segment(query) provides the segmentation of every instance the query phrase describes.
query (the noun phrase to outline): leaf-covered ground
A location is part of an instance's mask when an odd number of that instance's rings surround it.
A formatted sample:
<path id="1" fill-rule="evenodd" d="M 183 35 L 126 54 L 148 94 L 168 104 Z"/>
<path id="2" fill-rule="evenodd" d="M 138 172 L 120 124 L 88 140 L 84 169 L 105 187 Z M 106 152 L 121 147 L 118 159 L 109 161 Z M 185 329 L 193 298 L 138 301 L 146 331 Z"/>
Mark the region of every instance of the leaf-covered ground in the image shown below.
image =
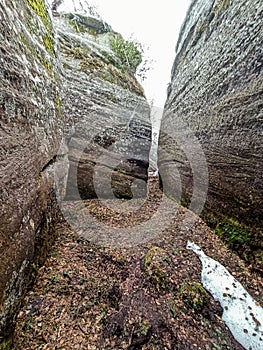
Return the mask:
<path id="1" fill-rule="evenodd" d="M 23 306 L 19 314 L 15 335 L 15 350 L 52 349 L 62 350 L 81 349 L 125 349 L 129 350 L 168 349 L 243 349 L 234 339 L 221 318 L 222 311 L 220 305 L 201 287 L 201 264 L 198 258 L 193 252 L 186 249 L 187 240 L 193 241 L 203 249 L 205 253 L 225 266 L 243 285 L 258 302 L 262 294 L 262 280 L 246 268 L 241 260 L 227 249 L 212 231 L 205 225 L 203 221 L 186 209 L 179 207 L 177 213 L 169 222 L 163 232 L 156 224 L 156 233 L 150 241 L 147 234 L 138 246 L 128 236 L 127 240 L 135 244 L 119 244 L 120 248 L 107 247 L 94 243 L 98 226 L 94 228 L 94 223 L 85 222 L 82 229 L 74 231 L 65 220 L 57 228 L 59 234 L 52 251 L 44 266 L 39 269 L 35 285 L 27 295 Z M 150 193 L 146 202 L 139 210 L 127 214 L 124 210 L 129 201 L 122 202 L 123 214 L 117 211 L 106 207 L 97 200 L 86 201 L 84 209 L 81 205 L 75 215 L 76 221 L 83 222 L 83 211 L 89 211 L 91 215 L 108 227 L 123 228 L 138 226 L 138 230 L 147 230 L 138 224 L 149 220 L 149 226 L 159 222 L 163 223 L 163 211 L 159 210 L 162 196 L 157 183 L 152 180 Z M 76 208 L 76 201 L 66 205 Z M 109 206 L 114 209 L 114 202 L 108 201 Z M 155 215 L 156 222 L 150 220 Z M 145 236 L 142 231 L 140 237 Z M 92 237 L 91 241 L 86 237 Z"/>

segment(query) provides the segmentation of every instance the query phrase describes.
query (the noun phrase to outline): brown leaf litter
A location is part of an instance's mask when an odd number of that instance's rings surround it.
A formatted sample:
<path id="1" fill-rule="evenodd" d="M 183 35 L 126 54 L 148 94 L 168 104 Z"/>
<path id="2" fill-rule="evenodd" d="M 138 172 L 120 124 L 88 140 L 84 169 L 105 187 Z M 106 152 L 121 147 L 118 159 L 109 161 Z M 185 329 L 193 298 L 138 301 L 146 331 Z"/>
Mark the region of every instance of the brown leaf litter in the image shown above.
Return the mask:
<path id="1" fill-rule="evenodd" d="M 258 302 L 262 301 L 262 281 L 258 275 L 251 273 L 237 256 L 229 251 L 213 232 L 208 228 L 202 220 L 186 209 L 178 206 L 178 211 L 165 230 L 161 231 L 150 240 L 144 240 L 138 245 L 117 248 L 102 246 L 88 240 L 81 230 L 74 231 L 65 221 L 58 225 L 59 236 L 44 266 L 39 269 L 35 285 L 27 295 L 17 321 L 14 350 L 53 349 L 61 350 L 82 349 L 88 350 L 99 349 L 155 350 L 175 349 L 186 350 L 193 349 L 222 350 L 242 349 L 241 345 L 237 343 L 221 319 L 222 308 L 201 286 L 201 264 L 197 256 L 186 248 L 187 240 L 193 241 L 203 249 L 205 253 L 225 266 L 243 285 Z M 83 211 L 88 211 L 97 220 L 109 227 L 121 228 L 134 227 L 156 215 L 161 220 L 162 212 L 158 210 L 163 197 L 155 183 L 147 200 L 139 210 L 127 213 L 111 209 L 115 204 L 107 201 L 108 206 L 97 200 L 86 201 L 76 214 L 76 221 L 83 221 Z M 90 231 L 90 237 L 96 237 L 96 230 L 92 224 L 85 222 L 85 232 Z M 129 202 L 124 200 L 121 205 L 123 209 Z M 77 203 L 66 204 L 75 208 Z"/>

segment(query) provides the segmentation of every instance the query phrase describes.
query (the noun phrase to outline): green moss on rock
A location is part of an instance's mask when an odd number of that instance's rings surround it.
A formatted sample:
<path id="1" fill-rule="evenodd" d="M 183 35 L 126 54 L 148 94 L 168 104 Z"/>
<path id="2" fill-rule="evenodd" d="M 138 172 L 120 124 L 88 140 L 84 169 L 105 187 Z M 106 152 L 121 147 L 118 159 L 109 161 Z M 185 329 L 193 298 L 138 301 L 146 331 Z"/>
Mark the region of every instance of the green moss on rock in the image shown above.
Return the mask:
<path id="1" fill-rule="evenodd" d="M 209 30 L 209 22 L 208 20 L 204 21 L 201 19 L 200 19 L 197 24 L 195 29 L 195 33 L 194 31 L 195 38 L 200 38 L 202 34 Z"/>
<path id="2" fill-rule="evenodd" d="M 45 68 L 50 76 L 52 76 L 53 70 L 53 66 L 45 56 L 42 56 L 41 61 L 42 64 Z"/>
<path id="3" fill-rule="evenodd" d="M 75 13 L 69 13 L 64 15 L 64 17 L 68 19 L 69 23 L 74 29 L 76 32 L 81 33 L 87 33 L 93 36 L 97 36 L 99 34 L 104 34 L 112 31 L 111 27 L 106 23 L 100 19 Z"/>
<path id="4" fill-rule="evenodd" d="M 236 218 L 230 217 L 225 217 L 221 214 L 216 213 L 207 211 L 204 211 L 201 217 L 207 224 L 222 240 L 226 244 L 228 248 L 235 252 L 246 262 L 256 264 L 260 270 L 262 267 L 263 260 L 262 249 L 263 245 L 262 242 L 262 229 L 255 227 L 250 227 L 242 223 L 242 225 Z"/>
<path id="5" fill-rule="evenodd" d="M 143 321 L 138 322 L 138 325 L 137 323 L 134 330 L 134 334 L 139 337 L 142 336 L 147 336 L 152 327 L 151 323 L 150 322 L 146 320 L 141 320 Z"/>
<path id="6" fill-rule="evenodd" d="M 169 283 L 169 270 L 172 262 L 170 258 L 165 251 L 165 250 L 157 246 L 152 246 L 148 251 L 145 257 L 144 262 L 144 269 L 149 279 L 154 286 L 159 290 L 166 289 Z"/>
<path id="7" fill-rule="evenodd" d="M 10 350 L 14 349 L 13 344 L 13 342 L 11 338 L 9 338 L 0 343 L 0 350 Z"/>
<path id="8" fill-rule="evenodd" d="M 86 31 L 84 26 L 80 24 L 77 24 L 76 21 L 72 20 L 69 20 L 69 23 L 77 33 L 82 33 Z"/>
<path id="9" fill-rule="evenodd" d="M 219 0 L 215 5 L 212 10 L 212 14 L 213 13 L 216 15 L 221 13 L 226 10 L 229 6 L 230 4 L 230 0 Z"/>
<path id="10" fill-rule="evenodd" d="M 131 188 L 131 180 L 127 178 L 123 175 L 119 173 L 119 176 L 112 179 L 111 184 L 112 190 L 114 194 L 115 197 L 118 198 L 132 199 L 133 197 L 132 191 Z"/>
<path id="11" fill-rule="evenodd" d="M 93 55 L 93 57 L 86 57 L 81 61 L 80 66 L 80 70 L 88 74 L 92 74 L 96 77 L 117 85 L 136 93 L 141 96 L 144 96 L 144 92 L 142 88 L 138 83 L 135 78 L 128 73 L 121 70 L 117 68 L 112 64 L 108 64 L 100 58 Z M 77 50 L 74 54 L 79 58 L 84 57 L 84 51 Z"/>
<path id="12" fill-rule="evenodd" d="M 54 36 L 53 26 L 51 21 L 44 1 L 42 0 L 26 0 L 27 2 L 38 16 L 40 17 L 46 29 L 46 34 L 42 36 L 43 44 L 48 52 L 53 56 L 54 54 L 54 47 L 55 43 Z M 29 27 L 31 35 L 34 31 L 34 26 L 36 25 L 31 23 L 31 19 L 29 19 L 28 24 L 29 22 Z"/>
<path id="13" fill-rule="evenodd" d="M 93 36 L 95 38 L 96 38 L 98 34 L 95 30 L 91 28 L 87 28 L 83 25 L 73 20 L 69 20 L 69 23 L 77 33 L 86 33 Z"/>
<path id="14" fill-rule="evenodd" d="M 52 57 L 54 54 L 54 37 L 53 33 L 51 34 L 47 34 L 43 36 L 43 42 L 45 47 Z"/>
<path id="15" fill-rule="evenodd" d="M 38 16 L 40 17 L 43 23 L 46 27 L 52 27 L 52 26 L 46 7 L 45 2 L 42 0 L 26 0 L 27 2 Z"/>
<path id="16" fill-rule="evenodd" d="M 215 231 L 217 235 L 225 241 L 230 249 L 235 250 L 233 249 L 238 249 L 238 247 L 244 245 L 249 244 L 252 238 L 250 233 L 240 224 L 236 221 L 232 219 L 227 219 L 227 218 L 217 224 L 215 228 Z"/>
<path id="17" fill-rule="evenodd" d="M 57 107 L 61 107 L 62 106 L 62 102 L 60 97 L 58 96 L 60 95 L 56 95 L 54 100 L 55 104 Z"/>
<path id="18" fill-rule="evenodd" d="M 89 51 L 87 47 L 84 48 L 79 46 L 74 46 L 76 47 L 71 48 L 69 52 L 70 55 L 77 59 L 81 59 L 86 60 L 89 56 Z"/>
<path id="19" fill-rule="evenodd" d="M 26 45 L 27 47 L 28 43 L 23 33 L 19 33 L 18 35 L 19 39 L 21 42 L 21 44 L 22 42 L 25 47 Z"/>
<path id="20" fill-rule="evenodd" d="M 181 296 L 183 300 L 189 307 L 193 308 L 196 312 L 201 312 L 208 300 L 208 294 L 201 284 L 197 282 L 189 282 L 181 285 L 180 290 Z"/>

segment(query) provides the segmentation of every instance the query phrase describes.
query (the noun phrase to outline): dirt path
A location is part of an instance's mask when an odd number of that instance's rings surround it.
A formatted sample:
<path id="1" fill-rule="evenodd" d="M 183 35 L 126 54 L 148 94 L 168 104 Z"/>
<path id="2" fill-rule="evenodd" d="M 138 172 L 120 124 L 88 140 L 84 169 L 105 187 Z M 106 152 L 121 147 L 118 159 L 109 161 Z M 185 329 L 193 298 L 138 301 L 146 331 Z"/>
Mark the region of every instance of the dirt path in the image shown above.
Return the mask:
<path id="1" fill-rule="evenodd" d="M 106 207 L 97 200 L 85 201 L 85 208 L 80 205 L 74 219 L 81 224 L 77 232 L 64 221 L 58 227 L 59 236 L 45 265 L 39 269 L 36 284 L 26 297 L 23 307 L 19 315 L 15 335 L 15 350 L 52 349 L 68 350 L 75 349 L 125 349 L 129 350 L 142 349 L 203 349 L 243 349 L 240 345 L 235 341 L 220 317 L 222 313 L 221 308 L 203 288 L 200 283 L 201 265 L 196 255 L 185 248 L 187 240 L 195 242 L 211 257 L 217 260 L 229 270 L 259 302 L 263 291 L 262 282 L 257 275 L 251 274 L 238 257 L 228 251 L 222 243 L 199 218 L 184 208 L 180 207 L 163 232 L 157 224 L 153 239 L 149 241 L 148 232 L 153 232 L 153 227 L 158 221 L 163 223 L 163 210 L 157 209 L 162 201 L 162 195 L 155 182 L 146 204 L 134 213 L 127 214 L 125 209 L 126 202 L 121 203 L 123 214 Z M 95 244 L 97 234 L 103 243 L 103 225 L 94 226 L 94 222 L 88 220 L 83 224 L 83 211 L 88 211 L 100 222 L 112 229 L 122 228 L 123 233 L 127 228 L 137 226 L 142 222 L 149 221 L 149 227 L 136 238 L 141 242 L 138 246 L 127 234 L 123 236 L 127 241 L 117 248 Z M 76 208 L 77 202 L 67 203 L 68 208 Z M 108 205 L 116 209 L 120 202 L 115 204 L 109 201 Z M 91 242 L 85 238 L 91 236 Z M 156 222 L 150 219 L 155 216 Z"/>

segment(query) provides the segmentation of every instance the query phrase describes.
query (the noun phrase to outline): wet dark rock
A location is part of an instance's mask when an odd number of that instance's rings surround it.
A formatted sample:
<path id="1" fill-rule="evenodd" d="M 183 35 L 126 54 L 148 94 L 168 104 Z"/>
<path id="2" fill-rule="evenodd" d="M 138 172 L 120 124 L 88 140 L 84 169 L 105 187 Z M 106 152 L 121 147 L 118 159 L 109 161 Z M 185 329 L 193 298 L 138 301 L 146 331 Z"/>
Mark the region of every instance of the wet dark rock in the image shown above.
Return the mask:
<path id="1" fill-rule="evenodd" d="M 246 1 L 222 0 L 204 2 L 193 1 L 181 30 L 177 46 L 177 52 L 172 71 L 172 79 L 161 127 L 159 159 L 159 166 L 166 192 L 175 197 L 180 198 L 179 171 L 182 188 L 181 204 L 189 205 L 194 191 L 196 191 L 194 201 L 198 202 L 205 193 L 207 187 L 205 174 L 207 168 L 209 182 L 206 202 L 202 215 L 209 224 L 216 225 L 217 221 L 226 220 L 230 223 L 235 222 L 253 232 L 253 238 L 250 242 L 249 260 L 253 261 L 252 252 L 262 246 L 261 228 L 263 215 L 262 208 L 263 189 L 262 174 L 262 133 L 263 129 L 262 116 L 262 90 L 263 86 L 262 73 L 262 4 L 261 0 Z M 191 209 L 202 207 L 202 203 L 195 205 Z M 202 151 L 194 144 L 197 139 Z"/>
<path id="2" fill-rule="evenodd" d="M 1 253 L 0 276 L 0 341 L 11 332 L 14 325 L 15 317 L 26 288 L 31 279 L 32 263 L 36 265 L 40 262 L 38 256 L 44 258 L 49 246 L 53 243 L 54 235 L 52 227 L 57 218 L 57 211 L 56 198 L 54 190 L 54 168 L 57 163 L 63 164 L 65 159 L 62 154 L 57 160 L 58 148 L 63 135 L 63 120 L 60 106 L 61 94 L 60 70 L 58 65 L 56 41 L 52 23 L 43 1 L 19 1 L 2 1 L 0 7 L 0 60 L 1 64 L 0 77 L 0 138 L 1 142 L 0 161 L 0 184 L 1 188 L 0 203 L 0 249 Z M 65 173 L 62 172 L 60 180 L 62 184 Z"/>

